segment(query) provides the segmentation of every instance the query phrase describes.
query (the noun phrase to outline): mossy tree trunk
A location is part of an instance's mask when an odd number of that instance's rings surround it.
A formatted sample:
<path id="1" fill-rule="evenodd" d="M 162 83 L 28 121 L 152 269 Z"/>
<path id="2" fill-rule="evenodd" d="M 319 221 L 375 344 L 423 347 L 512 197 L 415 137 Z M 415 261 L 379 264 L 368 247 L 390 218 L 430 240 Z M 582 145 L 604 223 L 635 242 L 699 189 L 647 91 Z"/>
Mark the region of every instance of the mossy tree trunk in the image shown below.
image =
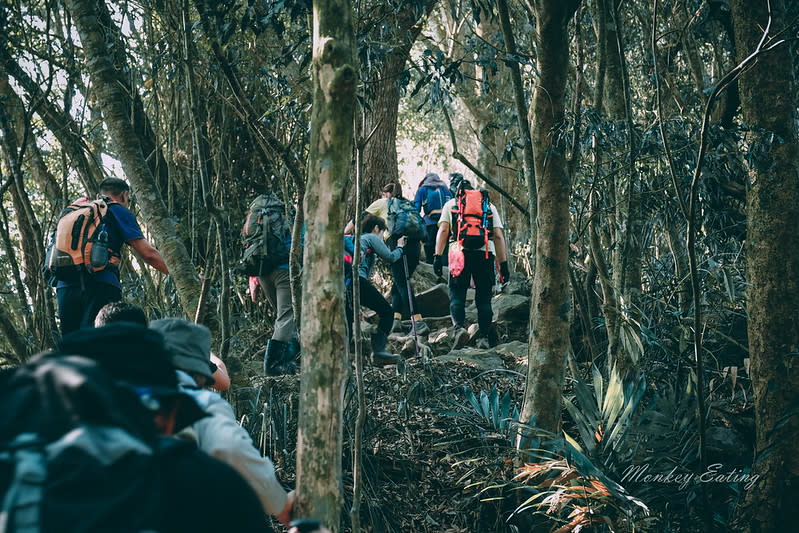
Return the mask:
<path id="1" fill-rule="evenodd" d="M 66 4 L 72 15 L 82 43 L 86 64 L 94 90 L 94 94 L 101 109 L 118 157 L 144 215 L 147 229 L 153 233 L 159 249 L 168 265 L 185 314 L 190 317 L 194 316 L 200 295 L 200 284 L 196 269 L 183 243 L 178 236 L 174 222 L 167 211 L 147 159 L 153 151 L 148 149 L 149 143 L 144 140 L 131 120 L 131 109 L 135 107 L 136 91 L 125 74 L 129 70 L 123 59 L 122 43 L 105 4 L 102 0 L 68 0 Z"/>
<path id="2" fill-rule="evenodd" d="M 345 328 L 341 230 L 344 226 L 346 182 L 350 179 L 353 146 L 356 81 L 355 44 L 350 1 L 342 0 L 313 0 L 313 104 L 307 187 L 304 203 L 306 218 L 302 305 L 304 312 L 301 334 L 303 353 L 299 406 L 301 415 L 298 422 L 297 457 L 298 516 L 315 516 L 334 531 L 338 531 L 342 502 L 342 423 L 344 384 L 349 365 Z"/>
<path id="3" fill-rule="evenodd" d="M 536 266 L 533 282 L 529 331 L 528 371 L 521 415 L 521 421 L 535 420 L 537 427 L 557 433 L 561 423 L 561 395 L 566 357 L 569 346 L 569 299 L 568 250 L 570 178 L 566 166 L 566 137 L 557 131 L 563 124 L 565 105 L 565 91 L 568 71 L 569 53 L 567 26 L 578 4 L 577 1 L 545 0 L 530 3 L 536 14 L 537 67 L 540 74 L 533 99 L 533 144 L 535 152 L 535 172 L 538 188 L 538 227 L 536 249 Z"/>
<path id="4" fill-rule="evenodd" d="M 797 129 L 797 97 L 796 60 L 797 47 L 794 43 L 785 45 L 760 57 L 755 65 L 740 77 L 739 86 L 744 123 L 752 128 L 749 154 L 756 156 L 749 172 L 749 189 L 747 195 L 747 298 L 749 349 L 756 421 L 756 453 L 754 469 L 761 478 L 747 493 L 739 515 L 739 531 L 762 532 L 784 530 L 799 521 L 799 455 L 795 452 L 799 437 L 799 356 L 799 230 L 799 133 Z M 736 0 L 731 3 L 738 58 L 740 62 L 754 50 L 768 25 L 767 1 Z M 792 21 L 784 2 L 777 0 L 770 3 L 774 17 L 771 26 L 773 35 Z"/>

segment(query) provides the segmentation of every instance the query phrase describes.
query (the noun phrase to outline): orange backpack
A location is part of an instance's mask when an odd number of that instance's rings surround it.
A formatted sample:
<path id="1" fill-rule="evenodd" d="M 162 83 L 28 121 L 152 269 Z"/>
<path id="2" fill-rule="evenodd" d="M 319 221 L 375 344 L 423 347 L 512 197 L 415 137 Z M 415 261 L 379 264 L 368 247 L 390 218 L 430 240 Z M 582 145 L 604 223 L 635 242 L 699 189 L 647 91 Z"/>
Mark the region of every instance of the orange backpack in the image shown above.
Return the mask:
<path id="1" fill-rule="evenodd" d="M 112 202 L 106 199 L 89 200 L 84 198 L 76 201 L 64 209 L 59 218 L 45 262 L 45 272 L 59 281 L 72 282 L 77 280 L 82 272 L 94 273 L 103 270 L 109 265 L 118 266 L 122 259 L 108 247 L 108 230 L 106 219 L 108 207 Z"/>
<path id="2" fill-rule="evenodd" d="M 455 223 L 454 240 L 458 241 L 463 250 L 478 250 L 485 245 L 486 259 L 489 255 L 488 246 L 493 228 L 493 214 L 487 190 L 462 189 L 457 193 L 455 205 L 452 211 L 453 215 L 458 217 Z"/>

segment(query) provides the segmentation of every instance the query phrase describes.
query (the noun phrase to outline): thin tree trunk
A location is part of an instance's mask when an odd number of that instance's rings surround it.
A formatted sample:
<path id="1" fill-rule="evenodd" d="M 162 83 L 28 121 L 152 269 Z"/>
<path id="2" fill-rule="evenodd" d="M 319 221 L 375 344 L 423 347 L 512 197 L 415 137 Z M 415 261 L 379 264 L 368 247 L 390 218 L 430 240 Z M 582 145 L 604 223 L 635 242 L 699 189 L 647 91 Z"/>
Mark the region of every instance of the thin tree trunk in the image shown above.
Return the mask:
<path id="1" fill-rule="evenodd" d="M 313 0 L 313 104 L 307 190 L 303 206 L 307 217 L 304 257 L 303 294 L 304 321 L 302 332 L 303 357 L 300 389 L 297 452 L 297 515 L 319 517 L 334 533 L 339 530 L 342 500 L 342 459 L 344 382 L 349 366 L 345 328 L 341 229 L 344 225 L 346 184 L 350 177 L 353 148 L 355 97 L 357 78 L 354 34 L 350 1 L 344 0 Z"/>
<path id="2" fill-rule="evenodd" d="M 156 237 L 158 247 L 170 269 L 184 312 L 188 316 L 193 316 L 200 296 L 200 284 L 196 270 L 183 243 L 178 236 L 174 222 L 167 211 L 147 160 L 149 143 L 143 142 L 130 120 L 131 101 L 135 90 L 120 73 L 126 71 L 124 64 L 114 64 L 114 53 L 118 54 L 121 46 L 106 5 L 102 0 L 67 0 L 67 4 L 79 33 L 96 98 L 101 108 L 118 156 L 127 177 L 131 182 L 142 209 L 147 227 Z"/>
<path id="3" fill-rule="evenodd" d="M 208 144 L 206 127 L 207 119 L 201 115 L 201 107 L 197 100 L 195 78 L 193 67 L 194 62 L 193 45 L 191 40 L 188 19 L 188 3 L 183 4 L 183 49 L 185 64 L 186 85 L 188 89 L 188 107 L 192 124 L 192 137 L 198 167 L 204 206 L 213 220 L 216 231 L 219 259 L 219 282 L 221 286 L 219 296 L 219 337 L 220 347 L 218 356 L 225 360 L 228 355 L 230 340 L 230 293 L 229 264 L 227 254 L 228 248 L 223 215 L 215 203 L 211 187 L 211 176 L 215 174 Z M 207 317 L 199 316 L 197 322 L 205 323 Z"/>
<path id="4" fill-rule="evenodd" d="M 565 92 L 569 58 L 567 25 L 579 2 L 556 0 L 543 0 L 530 4 L 536 11 L 536 39 L 538 46 L 537 66 L 541 76 L 533 98 L 533 141 L 536 154 L 536 174 L 538 186 L 538 220 L 539 228 L 536 247 L 536 267 L 533 282 L 529 331 L 528 371 L 520 420 L 527 421 L 534 419 L 537 427 L 557 433 L 561 424 L 561 399 L 566 359 L 569 349 L 569 297 L 568 250 L 570 178 L 566 171 L 565 138 L 556 131 L 561 127 L 565 112 Z"/>
<path id="5" fill-rule="evenodd" d="M 514 101 L 516 108 L 518 127 L 522 139 L 523 155 L 523 170 L 526 186 L 529 193 L 527 206 L 528 210 L 528 218 L 527 222 L 530 232 L 530 243 L 536 243 L 537 191 L 535 169 L 534 154 L 528 116 L 529 112 L 524 90 L 519 63 L 513 59 L 507 59 L 506 64 L 510 71 L 513 84 Z M 517 51 L 506 0 L 497 0 L 497 7 L 502 28 L 502 32 L 506 48 L 505 53 L 510 58 L 517 58 Z M 531 257 L 535 259 L 535 250 L 531 250 Z M 535 262 L 532 267 L 535 269 Z"/>

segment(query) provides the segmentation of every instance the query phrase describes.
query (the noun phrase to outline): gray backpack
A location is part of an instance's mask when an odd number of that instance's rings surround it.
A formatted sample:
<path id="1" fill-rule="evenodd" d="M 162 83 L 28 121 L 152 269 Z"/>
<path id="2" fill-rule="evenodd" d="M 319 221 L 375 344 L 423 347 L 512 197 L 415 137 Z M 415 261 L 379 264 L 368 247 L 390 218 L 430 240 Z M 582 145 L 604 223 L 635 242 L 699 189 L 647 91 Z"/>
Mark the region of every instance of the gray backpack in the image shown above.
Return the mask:
<path id="1" fill-rule="evenodd" d="M 267 274 L 276 267 L 288 263 L 291 243 L 291 224 L 288 219 L 284 202 L 272 192 L 258 196 L 253 200 L 247 212 L 241 232 L 243 250 L 240 262 L 241 270 L 246 276 L 262 276 Z"/>

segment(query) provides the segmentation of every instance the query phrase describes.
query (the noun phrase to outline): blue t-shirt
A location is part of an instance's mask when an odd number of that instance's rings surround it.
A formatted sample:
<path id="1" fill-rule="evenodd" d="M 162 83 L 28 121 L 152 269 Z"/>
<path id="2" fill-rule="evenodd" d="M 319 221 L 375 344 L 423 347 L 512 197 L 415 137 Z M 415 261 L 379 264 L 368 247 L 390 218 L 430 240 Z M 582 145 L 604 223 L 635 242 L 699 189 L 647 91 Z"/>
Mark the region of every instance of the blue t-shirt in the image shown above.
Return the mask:
<path id="1" fill-rule="evenodd" d="M 124 243 L 144 237 L 142 232 L 133 214 L 126 208 L 116 203 L 111 203 L 106 217 L 108 228 L 109 247 L 114 254 L 119 254 Z M 121 288 L 118 267 L 110 266 L 102 270 L 88 276 L 84 281 L 110 284 Z M 57 286 L 58 288 L 79 285 L 81 281 L 70 283 L 60 281 Z"/>

